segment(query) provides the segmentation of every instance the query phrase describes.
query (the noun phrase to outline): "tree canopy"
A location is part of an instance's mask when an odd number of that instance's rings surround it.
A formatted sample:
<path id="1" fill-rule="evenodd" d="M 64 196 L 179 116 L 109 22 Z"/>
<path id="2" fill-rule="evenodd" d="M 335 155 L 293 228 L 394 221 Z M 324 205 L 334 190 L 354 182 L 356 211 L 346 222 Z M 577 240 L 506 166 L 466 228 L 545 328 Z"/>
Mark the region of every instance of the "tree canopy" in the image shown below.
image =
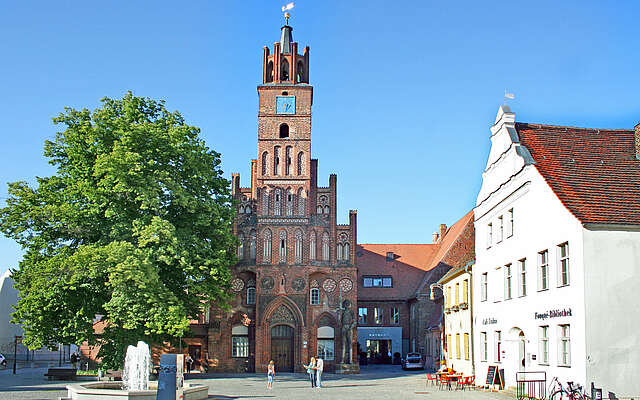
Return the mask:
<path id="1" fill-rule="evenodd" d="M 232 233 L 233 209 L 229 181 L 222 177 L 220 154 L 208 148 L 199 137 L 199 128 L 187 124 L 178 112 L 168 112 L 163 102 L 134 96 L 130 91 L 121 99 L 104 98 L 100 107 L 92 111 L 67 108 L 53 122 L 64 127 L 53 140 L 45 142 L 44 154 L 57 171 L 53 176 L 37 178 L 35 188 L 23 181 L 10 183 L 6 207 L 0 209 L 0 230 L 23 247 L 26 255 L 12 274 L 20 295 L 13 321 L 22 324 L 25 330 L 24 342 L 31 348 L 86 341 L 101 345 L 100 355 L 105 365 L 112 368 L 121 366 L 127 346 L 141 340 L 154 344 L 172 342 L 188 333 L 189 320 L 199 315 L 205 302 L 224 303 L 228 298 L 229 266 L 235 262 L 235 239 Z M 97 316 L 104 322 L 104 332 L 96 337 L 93 326 Z"/>

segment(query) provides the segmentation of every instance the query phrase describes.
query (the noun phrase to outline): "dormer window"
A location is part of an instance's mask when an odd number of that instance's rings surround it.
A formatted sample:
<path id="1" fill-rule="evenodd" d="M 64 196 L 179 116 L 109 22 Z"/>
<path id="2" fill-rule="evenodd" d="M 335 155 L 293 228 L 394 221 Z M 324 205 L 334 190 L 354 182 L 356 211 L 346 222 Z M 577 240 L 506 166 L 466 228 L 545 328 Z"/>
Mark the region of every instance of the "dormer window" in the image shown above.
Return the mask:
<path id="1" fill-rule="evenodd" d="M 393 261 L 395 258 L 395 254 L 392 252 L 387 252 L 386 255 L 386 261 Z"/>

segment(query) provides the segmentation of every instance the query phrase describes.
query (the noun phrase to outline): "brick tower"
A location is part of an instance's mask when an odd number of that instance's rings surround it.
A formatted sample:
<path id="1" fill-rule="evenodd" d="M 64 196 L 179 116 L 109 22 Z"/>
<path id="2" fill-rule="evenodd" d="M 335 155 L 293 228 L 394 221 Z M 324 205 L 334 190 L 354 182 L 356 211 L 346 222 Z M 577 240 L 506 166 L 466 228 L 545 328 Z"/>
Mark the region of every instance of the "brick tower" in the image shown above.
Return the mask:
<path id="1" fill-rule="evenodd" d="M 238 208 L 233 230 L 239 240 L 238 255 L 239 263 L 232 268 L 232 292 L 234 296 L 230 310 L 213 309 L 191 326 L 195 336 L 189 340 L 189 348 L 204 355 L 202 359 L 215 371 L 265 371 L 269 361 L 274 359 L 278 371 L 302 371 L 302 364 L 312 356 L 323 355 L 326 370 L 351 370 L 349 363 L 357 370 L 357 330 L 341 329 L 357 311 L 357 273 L 354 265 L 356 242 L 356 211 L 350 211 L 348 225 L 337 225 L 336 220 L 337 204 L 336 199 L 337 175 L 329 175 L 329 187 L 317 187 L 317 160 L 311 158 L 311 111 L 314 89 L 309 83 L 309 47 L 298 53 L 298 44 L 293 41 L 293 28 L 286 23 L 281 29 L 280 41 L 274 44 L 272 54 L 266 46 L 263 51 L 263 80 L 259 86 L 258 133 L 257 159 L 251 161 L 251 187 L 240 187 L 240 174 L 233 174 L 232 189 Z M 343 348 L 343 338 L 351 342 Z"/>

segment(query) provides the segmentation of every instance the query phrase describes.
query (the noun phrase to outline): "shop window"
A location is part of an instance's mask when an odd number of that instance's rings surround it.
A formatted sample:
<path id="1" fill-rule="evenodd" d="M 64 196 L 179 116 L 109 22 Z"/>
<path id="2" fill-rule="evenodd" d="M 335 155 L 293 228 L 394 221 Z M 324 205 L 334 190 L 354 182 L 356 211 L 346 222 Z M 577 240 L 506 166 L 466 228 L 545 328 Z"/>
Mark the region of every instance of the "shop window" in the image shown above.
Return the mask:
<path id="1" fill-rule="evenodd" d="M 375 323 L 378 324 L 383 324 L 383 308 L 381 307 L 375 307 L 374 310 L 374 315 Z"/>
<path id="2" fill-rule="evenodd" d="M 239 358 L 245 358 L 249 356 L 249 348 L 248 327 L 241 325 L 237 325 L 232 328 L 232 357 Z"/>
<path id="3" fill-rule="evenodd" d="M 330 361 L 334 360 L 334 338 L 335 334 L 334 332 L 334 328 L 327 326 L 323 326 L 318 328 L 317 339 L 317 356 L 325 360 Z"/>
<path id="4" fill-rule="evenodd" d="M 358 322 L 361 324 L 366 324 L 367 322 L 367 308 L 360 307 L 359 309 L 358 307 Z"/>

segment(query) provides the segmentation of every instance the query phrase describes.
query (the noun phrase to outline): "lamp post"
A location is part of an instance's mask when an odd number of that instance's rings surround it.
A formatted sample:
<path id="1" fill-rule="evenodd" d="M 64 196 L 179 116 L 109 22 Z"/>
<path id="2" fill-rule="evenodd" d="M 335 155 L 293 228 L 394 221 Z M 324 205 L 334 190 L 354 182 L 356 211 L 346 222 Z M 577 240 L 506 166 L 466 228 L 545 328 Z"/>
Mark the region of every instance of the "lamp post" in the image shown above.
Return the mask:
<path id="1" fill-rule="evenodd" d="M 16 336 L 18 335 L 14 336 L 14 355 L 13 370 L 13 374 L 16 374 L 17 362 L 17 346 L 19 339 L 21 342 L 22 336 Z"/>

